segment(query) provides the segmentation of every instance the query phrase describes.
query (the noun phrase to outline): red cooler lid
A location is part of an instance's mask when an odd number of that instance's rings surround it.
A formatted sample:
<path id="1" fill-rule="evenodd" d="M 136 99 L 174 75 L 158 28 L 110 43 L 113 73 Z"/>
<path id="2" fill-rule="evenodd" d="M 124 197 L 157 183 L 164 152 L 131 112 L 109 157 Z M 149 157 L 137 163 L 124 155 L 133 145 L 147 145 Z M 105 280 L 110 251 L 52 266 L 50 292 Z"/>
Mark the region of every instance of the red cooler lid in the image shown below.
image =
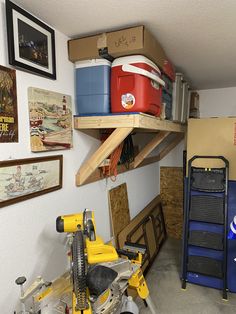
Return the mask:
<path id="1" fill-rule="evenodd" d="M 142 55 L 135 55 L 131 56 L 128 56 L 117 58 L 113 61 L 112 66 L 113 67 L 117 66 L 121 66 L 125 64 L 143 63 L 144 63 L 150 66 L 160 74 L 161 74 L 161 72 L 157 65 L 149 59 Z"/>

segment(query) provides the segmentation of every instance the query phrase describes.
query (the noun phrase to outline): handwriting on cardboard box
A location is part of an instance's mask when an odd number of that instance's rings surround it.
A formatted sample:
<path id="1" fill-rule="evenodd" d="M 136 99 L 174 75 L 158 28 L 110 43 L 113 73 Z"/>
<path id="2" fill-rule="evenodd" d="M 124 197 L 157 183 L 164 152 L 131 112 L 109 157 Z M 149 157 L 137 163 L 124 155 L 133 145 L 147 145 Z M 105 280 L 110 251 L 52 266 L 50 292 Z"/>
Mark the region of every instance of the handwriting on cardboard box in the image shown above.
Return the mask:
<path id="1" fill-rule="evenodd" d="M 118 47 L 116 48 L 124 46 L 128 47 L 134 43 L 136 42 L 136 36 L 132 36 L 131 38 L 127 38 L 126 36 L 122 35 L 122 36 L 118 38 L 119 39 L 115 41 L 115 47 Z"/>

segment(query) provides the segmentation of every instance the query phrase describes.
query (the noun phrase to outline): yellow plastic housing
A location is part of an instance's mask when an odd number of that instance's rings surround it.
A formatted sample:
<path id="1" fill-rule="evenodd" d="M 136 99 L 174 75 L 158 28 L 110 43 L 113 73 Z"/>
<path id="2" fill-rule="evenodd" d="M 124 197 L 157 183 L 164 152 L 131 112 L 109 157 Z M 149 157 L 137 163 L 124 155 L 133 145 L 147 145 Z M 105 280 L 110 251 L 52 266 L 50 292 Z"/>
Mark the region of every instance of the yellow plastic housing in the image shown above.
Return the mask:
<path id="1" fill-rule="evenodd" d="M 104 244 L 104 243 L 100 237 L 97 237 L 95 241 L 91 241 L 88 239 L 86 239 L 86 246 L 88 263 L 91 264 L 106 262 L 114 261 L 118 259 L 118 255 L 114 247 L 110 245 Z"/>

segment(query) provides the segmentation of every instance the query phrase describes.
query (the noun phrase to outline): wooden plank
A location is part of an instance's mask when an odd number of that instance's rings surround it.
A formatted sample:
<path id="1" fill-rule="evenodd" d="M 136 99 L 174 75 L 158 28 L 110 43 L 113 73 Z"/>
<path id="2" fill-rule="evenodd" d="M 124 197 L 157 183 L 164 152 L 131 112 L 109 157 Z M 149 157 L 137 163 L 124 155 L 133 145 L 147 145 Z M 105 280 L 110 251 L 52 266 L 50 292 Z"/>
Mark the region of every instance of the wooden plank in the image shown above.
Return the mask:
<path id="1" fill-rule="evenodd" d="M 184 134 L 182 133 L 178 134 L 177 134 L 174 140 L 169 143 L 169 145 L 168 145 L 160 152 L 158 156 L 160 161 L 162 159 L 166 156 L 166 155 L 182 141 L 184 137 Z"/>
<path id="2" fill-rule="evenodd" d="M 127 187 L 126 183 L 124 183 L 110 190 L 108 194 L 109 200 L 109 205 L 113 235 L 116 245 L 116 247 L 118 243 L 117 241 L 117 237 L 121 230 L 129 224 L 130 220 L 129 204 L 128 201 Z"/>
<path id="3" fill-rule="evenodd" d="M 103 116 L 94 116 L 78 117 L 74 117 L 74 129 L 93 129 L 112 128 L 129 127 L 146 129 L 152 132 L 156 130 L 175 132 L 186 132 L 186 126 L 181 124 L 166 120 L 160 120 L 160 118 L 141 113 L 137 114 L 128 114 L 126 115 L 122 114 L 118 114 Z"/>
<path id="4" fill-rule="evenodd" d="M 161 131 L 149 142 L 135 158 L 134 164 L 134 168 L 136 168 L 144 159 L 147 156 L 161 143 L 162 143 L 165 138 L 170 134 L 170 132 L 162 131 Z"/>
<path id="5" fill-rule="evenodd" d="M 185 132 L 186 130 L 186 126 L 181 124 L 172 122 L 173 121 L 165 120 L 160 120 L 160 118 L 148 115 L 140 114 L 139 117 L 139 128 L 157 130 L 163 131 L 178 132 Z"/>
<path id="6" fill-rule="evenodd" d="M 182 235 L 183 225 L 183 167 L 160 167 L 160 187 L 161 197 L 166 226 L 167 233 L 171 238 L 181 239 Z"/>
<path id="7" fill-rule="evenodd" d="M 97 169 L 104 159 L 108 157 L 121 142 L 132 132 L 133 128 L 119 128 L 113 131 L 113 132 L 106 140 L 97 150 L 81 167 L 78 172 L 76 176 L 76 185 L 78 186 L 84 183 L 91 174 Z"/>
<path id="8" fill-rule="evenodd" d="M 133 127 L 138 124 L 137 123 L 137 118 L 138 114 L 132 114 L 134 115 L 129 114 L 131 115 L 118 115 L 98 116 L 74 117 L 74 128 L 77 129 L 95 129 L 112 128 L 129 127 Z"/>

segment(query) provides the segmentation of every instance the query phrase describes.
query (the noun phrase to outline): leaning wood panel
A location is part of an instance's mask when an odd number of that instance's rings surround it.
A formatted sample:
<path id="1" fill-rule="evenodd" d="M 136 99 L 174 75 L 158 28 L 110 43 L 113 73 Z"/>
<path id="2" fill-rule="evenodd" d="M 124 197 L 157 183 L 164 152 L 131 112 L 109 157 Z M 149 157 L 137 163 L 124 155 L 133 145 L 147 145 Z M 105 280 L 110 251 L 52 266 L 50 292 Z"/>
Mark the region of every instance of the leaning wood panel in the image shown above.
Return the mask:
<path id="1" fill-rule="evenodd" d="M 154 200 L 149 203 L 123 230 L 119 233 L 118 238 L 119 247 L 122 248 L 125 242 L 127 241 L 132 243 L 145 244 L 146 248 L 146 251 L 143 257 L 143 262 L 142 267 L 143 271 L 147 269 L 151 264 L 160 250 L 160 248 L 164 241 L 166 236 L 163 213 L 162 212 L 162 208 L 159 195 Z"/>
<path id="2" fill-rule="evenodd" d="M 183 167 L 160 167 L 160 187 L 162 203 L 165 220 L 166 228 L 168 236 L 173 237 L 171 238 L 181 239 L 182 235 L 183 225 Z"/>
<path id="3" fill-rule="evenodd" d="M 109 205 L 113 235 L 116 243 L 117 245 L 117 237 L 121 230 L 129 224 L 130 220 L 129 204 L 128 201 L 127 187 L 126 183 L 124 183 L 110 190 L 108 194 L 109 200 Z"/>

